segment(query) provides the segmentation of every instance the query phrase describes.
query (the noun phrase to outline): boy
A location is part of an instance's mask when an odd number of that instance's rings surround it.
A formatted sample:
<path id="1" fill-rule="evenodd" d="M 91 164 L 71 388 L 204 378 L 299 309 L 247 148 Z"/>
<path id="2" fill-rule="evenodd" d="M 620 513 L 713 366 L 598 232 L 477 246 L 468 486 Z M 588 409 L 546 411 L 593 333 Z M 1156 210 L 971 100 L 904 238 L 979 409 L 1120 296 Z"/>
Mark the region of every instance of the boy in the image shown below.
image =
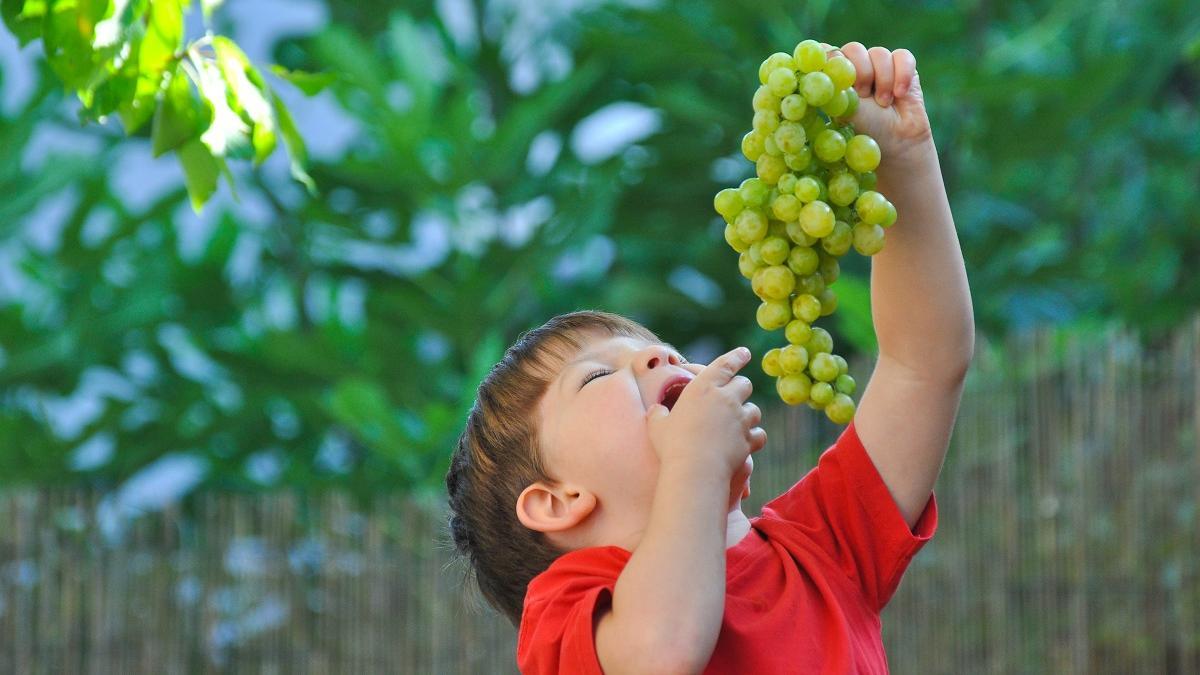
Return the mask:
<path id="1" fill-rule="evenodd" d="M 851 42 L 840 50 L 855 64 L 862 103 L 852 121 L 858 131 L 872 135 L 884 150 L 877 182 L 902 214 L 883 250 L 872 258 L 872 314 L 881 354 L 852 421 L 811 472 L 749 520 L 741 511 L 756 452 L 767 442 L 748 379 L 736 374 L 751 359 L 746 349 L 733 350 L 706 367 L 687 363 L 677 351 L 634 322 L 604 312 L 578 312 L 555 318 L 513 344 L 482 384 L 447 476 L 454 543 L 469 559 L 484 597 L 519 627 L 517 662 L 525 673 L 886 673 L 879 616 L 910 561 L 936 529 L 937 509 L 932 490 L 946 451 L 975 341 L 967 281 L 912 54 Z"/>

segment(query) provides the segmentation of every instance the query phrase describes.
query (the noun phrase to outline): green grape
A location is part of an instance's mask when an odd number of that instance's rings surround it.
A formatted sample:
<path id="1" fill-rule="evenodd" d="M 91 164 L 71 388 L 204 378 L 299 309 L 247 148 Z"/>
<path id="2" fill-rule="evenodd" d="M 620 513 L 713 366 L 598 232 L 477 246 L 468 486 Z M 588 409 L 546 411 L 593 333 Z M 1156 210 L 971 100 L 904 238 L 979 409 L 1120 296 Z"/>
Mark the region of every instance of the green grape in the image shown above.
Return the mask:
<path id="1" fill-rule="evenodd" d="M 771 72 L 768 77 L 767 85 L 771 94 L 781 99 L 795 92 L 797 83 L 797 79 L 794 70 L 790 67 L 780 67 Z"/>
<path id="2" fill-rule="evenodd" d="M 797 278 L 796 282 L 795 289 L 799 293 L 812 295 L 818 298 L 825 289 L 825 283 L 823 277 L 818 273 L 814 273 L 809 275 Z"/>
<path id="3" fill-rule="evenodd" d="M 785 154 L 795 154 L 805 147 L 806 139 L 805 132 L 803 127 L 800 123 L 792 121 L 786 121 L 781 123 L 773 134 L 774 140 L 779 149 Z"/>
<path id="4" fill-rule="evenodd" d="M 897 211 L 893 203 L 887 200 L 886 207 L 886 214 L 883 220 L 880 224 L 882 227 L 887 228 L 891 227 L 896 221 L 898 217 Z"/>
<path id="5" fill-rule="evenodd" d="M 774 133 L 771 133 L 764 136 L 763 145 L 764 153 L 771 156 L 782 158 L 784 154 L 775 141 Z"/>
<path id="6" fill-rule="evenodd" d="M 727 223 L 732 221 L 740 211 L 744 209 L 745 205 L 737 189 L 729 188 L 725 188 L 718 192 L 714 198 L 714 209 L 724 218 Z"/>
<path id="7" fill-rule="evenodd" d="M 828 194 L 826 178 L 827 176 L 827 170 L 823 168 L 812 174 L 818 185 L 820 192 L 818 199 L 820 201 L 828 203 Z"/>
<path id="8" fill-rule="evenodd" d="M 773 133 L 778 126 L 780 121 L 778 114 L 771 111 L 762 110 L 754 113 L 752 124 L 753 130 L 761 134 L 766 135 Z"/>
<path id="9" fill-rule="evenodd" d="M 876 141 L 870 136 L 863 134 L 858 134 L 849 140 L 845 149 L 846 162 L 850 169 L 859 173 L 874 171 L 880 163 L 881 157 L 881 151 Z"/>
<path id="10" fill-rule="evenodd" d="M 853 243 L 853 231 L 850 225 L 843 221 L 835 220 L 834 230 L 828 235 L 821 240 L 823 250 L 832 256 L 841 256 L 848 252 Z M 827 279 L 828 284 L 834 281 Z M 835 264 L 836 260 L 831 258 Z"/>
<path id="11" fill-rule="evenodd" d="M 853 419 L 855 411 L 855 405 L 852 399 L 847 395 L 843 393 L 836 393 L 827 404 L 824 411 L 829 420 L 836 424 L 843 425 L 847 424 Z"/>
<path id="12" fill-rule="evenodd" d="M 847 142 L 856 136 L 855 132 L 852 125 L 847 124 L 842 126 L 836 127 L 836 131 L 843 135 L 843 136 Z"/>
<path id="13" fill-rule="evenodd" d="M 768 194 L 764 204 L 769 205 L 773 203 L 776 198 L 781 194 L 778 189 L 776 185 L 771 185 L 769 188 Z"/>
<path id="14" fill-rule="evenodd" d="M 835 220 L 839 220 L 848 223 L 854 221 L 854 212 L 849 206 L 835 205 L 833 207 L 835 216 Z"/>
<path id="15" fill-rule="evenodd" d="M 846 374 L 841 374 L 836 378 L 834 386 L 838 392 L 848 395 L 852 395 L 856 389 L 856 382 L 852 377 Z"/>
<path id="16" fill-rule="evenodd" d="M 855 83 L 857 73 L 853 62 L 844 56 L 839 55 L 829 59 L 824 65 L 823 72 L 830 77 L 836 89 L 840 90 L 844 90 L 851 87 Z"/>
<path id="17" fill-rule="evenodd" d="M 780 366 L 784 373 L 790 375 L 799 374 L 803 372 L 809 361 L 809 356 L 807 350 L 802 346 L 795 344 L 789 344 L 781 349 L 779 359 Z"/>
<path id="18" fill-rule="evenodd" d="M 756 174 L 766 185 L 775 185 L 781 176 L 787 172 L 787 167 L 781 158 L 763 153 L 756 162 Z"/>
<path id="19" fill-rule="evenodd" d="M 812 73 L 820 70 L 826 65 L 827 55 L 818 41 L 809 39 L 801 42 L 795 47 L 793 54 L 793 62 L 795 67 L 803 73 Z"/>
<path id="20" fill-rule="evenodd" d="M 837 171 L 830 179 L 827 185 L 830 201 L 837 206 L 848 206 L 854 202 L 858 195 L 860 190 L 858 181 L 853 174 L 847 171 Z"/>
<path id="21" fill-rule="evenodd" d="M 860 99 L 855 89 L 850 88 L 845 90 L 848 100 L 848 105 L 846 110 L 842 115 L 843 118 L 852 118 L 857 111 L 860 103 Z"/>
<path id="22" fill-rule="evenodd" d="M 785 162 L 790 170 L 798 172 L 803 171 L 809 167 L 811 163 L 812 157 L 811 149 L 806 145 L 798 152 L 791 155 L 785 155 Z"/>
<path id="23" fill-rule="evenodd" d="M 801 94 L 791 94 L 780 100 L 779 109 L 784 118 L 791 121 L 797 121 L 802 119 L 807 112 L 808 106 L 807 102 Z"/>
<path id="24" fill-rule="evenodd" d="M 779 68 L 784 68 L 795 69 L 795 62 L 791 55 L 783 52 L 776 52 L 767 57 L 760 65 L 758 72 L 760 83 L 764 85 L 768 84 L 769 75 Z"/>
<path id="25" fill-rule="evenodd" d="M 819 268 L 819 272 L 825 282 L 827 287 L 836 282 L 840 275 L 840 266 L 837 256 L 843 254 L 830 254 L 821 258 Z M 849 247 L 850 233 L 850 227 L 842 223 L 838 224 L 845 225 L 847 248 Z M 824 244 L 829 238 L 823 241 Z M 824 306 L 823 300 L 821 305 Z"/>
<path id="26" fill-rule="evenodd" d="M 881 251 L 884 245 L 885 234 L 881 225 L 862 222 L 853 226 L 853 246 L 860 255 L 867 256 L 872 256 Z"/>
<path id="27" fill-rule="evenodd" d="M 724 231 L 724 236 L 728 245 L 740 254 L 748 251 L 750 244 L 745 243 L 737 234 L 736 230 L 732 224 L 727 224 Z"/>
<path id="28" fill-rule="evenodd" d="M 741 148 L 743 155 L 750 161 L 755 161 L 762 155 L 765 150 L 764 146 L 765 136 L 755 131 L 752 131 L 745 134 L 742 139 Z"/>
<path id="29" fill-rule="evenodd" d="M 813 143 L 813 151 L 816 156 L 823 161 L 828 162 L 836 162 L 841 159 L 845 154 L 847 146 L 847 142 L 842 134 L 830 129 L 826 129 L 817 136 Z"/>
<path id="30" fill-rule="evenodd" d="M 824 382 L 832 382 L 839 374 L 837 362 L 833 358 L 832 354 L 822 352 L 814 355 L 809 364 L 809 373 L 818 380 Z"/>
<path id="31" fill-rule="evenodd" d="M 767 228 L 767 220 L 763 212 L 755 208 L 745 208 L 735 217 L 734 225 L 737 235 L 741 240 L 752 244 L 765 236 Z"/>
<path id="32" fill-rule="evenodd" d="M 829 77 L 822 72 L 811 72 L 804 75 L 800 83 L 800 92 L 810 106 L 821 107 L 829 103 L 835 95 L 835 89 Z"/>
<path id="33" fill-rule="evenodd" d="M 779 363 L 781 348 L 772 348 L 765 353 L 761 360 L 761 366 L 764 374 L 773 377 L 779 377 L 784 375 Z"/>
<path id="34" fill-rule="evenodd" d="M 772 202 L 772 212 L 774 216 L 782 221 L 787 222 L 795 220 L 798 218 L 802 205 L 799 199 L 793 194 L 782 194 Z"/>
<path id="35" fill-rule="evenodd" d="M 813 246 L 820 240 L 805 233 L 801 227 L 799 221 L 790 221 L 786 223 L 786 233 L 788 238 L 798 246 L 809 247 Z"/>
<path id="36" fill-rule="evenodd" d="M 776 113 L 781 112 L 781 102 L 779 98 L 770 93 L 769 87 L 765 84 L 761 84 L 755 92 L 752 101 L 752 107 L 754 112 L 765 111 Z"/>
<path id="37" fill-rule="evenodd" d="M 826 130 L 827 126 L 826 121 L 822 118 L 820 114 L 813 110 L 810 110 L 801 123 L 805 130 L 807 139 L 815 139 L 822 131 Z"/>
<path id="38" fill-rule="evenodd" d="M 766 299 L 786 300 L 795 287 L 796 277 L 785 265 L 772 265 L 759 270 L 751 282 L 758 281 L 759 288 Z M 778 326 L 783 327 L 787 322 Z"/>
<path id="39" fill-rule="evenodd" d="M 838 298 L 832 289 L 826 287 L 819 295 L 818 297 L 822 307 L 821 316 L 827 316 L 831 315 L 836 311 L 838 303 Z"/>
<path id="40" fill-rule="evenodd" d="M 887 217 L 886 198 L 878 192 L 871 190 L 861 192 L 855 203 L 855 207 L 858 214 L 862 221 L 871 224 L 879 224 Z"/>
<path id="41" fill-rule="evenodd" d="M 804 345 L 810 355 L 817 353 L 832 353 L 833 345 L 832 337 L 826 329 L 819 327 L 812 327 L 813 334 L 809 341 Z"/>
<path id="42" fill-rule="evenodd" d="M 820 182 L 812 176 L 801 176 L 797 181 L 793 191 L 796 197 L 806 204 L 818 200 L 821 192 Z"/>
<path id="43" fill-rule="evenodd" d="M 812 400 L 810 395 L 810 399 L 807 403 L 810 408 L 817 411 L 824 411 L 824 406 L 819 404 Z"/>
<path id="44" fill-rule="evenodd" d="M 787 259 L 787 266 L 797 275 L 803 277 L 811 274 L 817 271 L 820 263 L 819 254 L 812 247 L 801 245 L 792 247 Z"/>
<path id="45" fill-rule="evenodd" d="M 811 385 L 810 380 L 803 374 L 781 376 L 776 379 L 777 394 L 786 405 L 797 405 L 807 402 Z"/>
<path id="46" fill-rule="evenodd" d="M 758 178 L 748 178 L 741 183 L 738 189 L 747 208 L 752 207 L 760 207 L 764 205 L 766 197 L 770 189 L 767 185 L 763 184 Z"/>
<path id="47" fill-rule="evenodd" d="M 844 116 L 846 110 L 849 106 L 849 97 L 845 90 L 836 93 L 829 103 L 822 107 L 823 111 L 832 118 L 839 118 Z"/>
<path id="48" fill-rule="evenodd" d="M 859 172 L 858 178 L 859 184 L 861 190 L 875 190 L 877 183 L 877 174 L 873 171 L 868 171 L 866 172 Z"/>
<path id="49" fill-rule="evenodd" d="M 761 255 L 761 251 L 764 240 L 759 240 L 752 243 L 747 249 L 747 253 L 755 264 L 761 267 L 766 266 L 766 264 Z"/>
<path id="50" fill-rule="evenodd" d="M 794 319 L 787 324 L 785 328 L 785 337 L 790 344 L 799 345 L 805 344 L 811 337 L 811 328 L 810 324 L 800 319 Z M 793 309 L 795 304 L 793 300 Z"/>
<path id="51" fill-rule="evenodd" d="M 793 194 L 796 183 L 798 179 L 796 175 L 790 172 L 782 176 L 776 185 L 781 194 Z"/>
<path id="52" fill-rule="evenodd" d="M 848 372 L 848 364 L 845 358 L 839 355 L 833 355 L 834 360 L 838 363 L 839 369 L 839 375 L 846 375 Z"/>
<path id="53" fill-rule="evenodd" d="M 768 299 L 761 303 L 756 313 L 756 319 L 760 327 L 767 331 L 773 331 L 784 327 L 791 319 L 790 309 L 787 302 L 773 299 Z"/>
<path id="54" fill-rule="evenodd" d="M 809 324 L 819 318 L 821 309 L 820 301 L 814 296 L 810 294 L 798 294 L 792 301 L 792 311 L 796 319 L 801 320 Z"/>
<path id="55" fill-rule="evenodd" d="M 788 258 L 791 247 L 786 239 L 774 236 L 770 236 L 763 240 L 760 250 L 760 254 L 764 262 L 768 265 L 781 265 Z"/>
<path id="56" fill-rule="evenodd" d="M 801 210 L 798 219 L 803 230 L 811 236 L 819 238 L 830 234 L 834 228 L 835 220 L 832 210 L 825 202 L 818 200 L 806 204 Z M 744 235 L 742 239 L 748 239 Z"/>
<path id="57" fill-rule="evenodd" d="M 768 223 L 767 237 L 779 237 L 787 240 L 788 236 L 785 223 L 779 220 L 769 218 Z"/>
<path id="58" fill-rule="evenodd" d="M 831 385 L 827 382 L 815 382 L 810 389 L 810 399 L 819 406 L 823 407 L 829 404 L 834 398 L 835 394 Z"/>
<path id="59" fill-rule="evenodd" d="M 756 263 L 750 255 L 748 250 L 739 254 L 738 263 L 739 271 L 746 279 L 752 279 L 754 274 L 762 265 Z"/>

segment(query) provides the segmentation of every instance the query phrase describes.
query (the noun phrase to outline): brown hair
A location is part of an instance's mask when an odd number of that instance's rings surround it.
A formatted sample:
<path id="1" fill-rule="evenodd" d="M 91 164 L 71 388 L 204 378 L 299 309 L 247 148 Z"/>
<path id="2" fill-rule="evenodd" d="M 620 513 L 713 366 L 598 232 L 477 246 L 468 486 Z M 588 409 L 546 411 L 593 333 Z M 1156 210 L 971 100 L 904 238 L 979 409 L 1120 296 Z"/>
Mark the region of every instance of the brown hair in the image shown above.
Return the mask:
<path id="1" fill-rule="evenodd" d="M 472 574 L 485 600 L 519 627 L 527 584 L 564 552 L 551 545 L 543 533 L 528 529 L 517 518 L 515 504 L 522 489 L 539 480 L 550 482 L 541 460 L 536 408 L 551 382 L 555 380 L 564 364 L 579 353 L 587 333 L 598 332 L 662 343 L 655 334 L 634 321 L 612 313 L 587 310 L 555 316 L 541 326 L 521 335 L 480 383 L 445 478 L 449 497 L 449 529 L 457 552 L 469 562 L 468 577 Z"/>

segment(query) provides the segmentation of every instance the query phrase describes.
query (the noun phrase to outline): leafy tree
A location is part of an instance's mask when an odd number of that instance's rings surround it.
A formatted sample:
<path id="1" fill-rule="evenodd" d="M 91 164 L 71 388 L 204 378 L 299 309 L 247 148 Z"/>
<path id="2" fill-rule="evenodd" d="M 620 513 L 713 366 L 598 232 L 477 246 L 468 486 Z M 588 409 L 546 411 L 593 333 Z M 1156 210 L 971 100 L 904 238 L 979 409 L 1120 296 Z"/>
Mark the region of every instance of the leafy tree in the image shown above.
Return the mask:
<path id="1" fill-rule="evenodd" d="M 273 179 L 269 161 L 257 167 L 229 165 L 243 203 L 265 204 L 261 218 L 217 202 L 204 212 L 207 236 L 185 255 L 185 184 L 138 208 L 94 167 L 111 165 L 123 142 L 90 126 L 99 148 L 88 155 L 66 154 L 26 171 L 19 157 L 49 118 L 63 128 L 57 71 L 48 72 L 30 103 L 0 125 L 0 216 L 7 228 L 0 254 L 0 471 L 6 481 L 87 481 L 113 486 L 169 452 L 205 457 L 210 485 L 255 489 L 252 467 L 275 462 L 282 469 L 268 484 L 349 487 L 362 496 L 393 488 L 437 492 L 448 454 L 479 381 L 515 336 L 557 312 L 597 306 L 640 319 L 696 359 L 740 343 L 760 354 L 776 340 L 753 325 L 756 301 L 723 239 L 711 197 L 753 171 L 739 152 L 760 59 L 805 37 L 909 47 L 917 56 L 971 282 L 980 334 L 995 337 L 1036 321 L 1069 322 L 1084 334 L 1101 320 L 1123 320 L 1154 337 L 1179 324 L 1200 301 L 1200 279 L 1186 263 L 1199 247 L 1195 185 L 1200 184 L 1200 119 L 1196 103 L 1200 26 L 1185 2 L 1170 0 L 1120 6 L 1071 0 L 1012 3 L 714 2 L 602 5 L 578 14 L 511 3 L 436 3 L 470 10 L 449 20 L 427 3 L 329 3 L 329 26 L 275 46 L 279 72 L 336 72 L 337 80 L 306 80 L 358 130 L 344 153 L 309 163 L 320 197 Z M 865 259 L 847 256 L 831 331 L 848 355 L 873 351 Z M 56 237 L 35 242 L 15 228 L 61 201 Z M 80 447 L 115 447 L 109 460 L 80 468 Z M 615 139 L 605 119 L 640 125 L 622 144 Z M 771 382 L 751 369 L 761 400 L 771 401 Z M 91 415 L 63 416 L 69 402 Z"/>
<path id="2" fill-rule="evenodd" d="M 192 0 L 4 0 L 0 5 L 4 22 L 23 45 L 41 39 L 47 63 L 64 86 L 78 95 L 80 121 L 104 122 L 113 113 L 119 117 L 127 135 L 136 133 L 149 123 L 154 157 L 173 151 L 182 165 L 193 207 L 198 211 L 214 192 L 223 173 L 235 189 L 225 158 L 252 159 L 257 165 L 273 152 L 280 136 L 292 158 L 292 174 L 314 192 L 315 187 L 304 169 L 306 150 L 287 109 L 233 40 L 214 34 L 208 25 L 212 14 L 223 0 L 201 0 L 205 35 L 185 42 L 185 17 Z M 292 78 L 307 91 L 321 84 L 322 77 L 276 69 L 277 75 Z"/>

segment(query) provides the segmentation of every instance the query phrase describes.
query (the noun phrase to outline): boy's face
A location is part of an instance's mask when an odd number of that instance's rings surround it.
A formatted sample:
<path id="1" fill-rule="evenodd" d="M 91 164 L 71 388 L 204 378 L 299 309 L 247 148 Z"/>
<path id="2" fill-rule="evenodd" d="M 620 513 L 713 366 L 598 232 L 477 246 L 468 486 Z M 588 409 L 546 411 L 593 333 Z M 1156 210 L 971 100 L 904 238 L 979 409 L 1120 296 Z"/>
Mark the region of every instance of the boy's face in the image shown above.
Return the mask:
<path id="1" fill-rule="evenodd" d="M 594 511 L 585 522 L 591 529 L 588 545 L 620 545 L 632 551 L 648 523 L 660 463 L 647 433 L 646 412 L 659 401 L 666 382 L 679 376 L 696 377 L 706 366 L 688 363 L 670 346 L 629 337 L 596 334 L 585 340 L 579 353 L 565 365 L 542 399 L 539 410 L 544 459 L 549 474 L 558 481 L 573 483 L 590 491 L 598 500 Z M 742 469 L 733 477 L 728 498 L 729 510 L 740 508 L 740 500 L 747 492 L 753 461 L 748 457 Z"/>

